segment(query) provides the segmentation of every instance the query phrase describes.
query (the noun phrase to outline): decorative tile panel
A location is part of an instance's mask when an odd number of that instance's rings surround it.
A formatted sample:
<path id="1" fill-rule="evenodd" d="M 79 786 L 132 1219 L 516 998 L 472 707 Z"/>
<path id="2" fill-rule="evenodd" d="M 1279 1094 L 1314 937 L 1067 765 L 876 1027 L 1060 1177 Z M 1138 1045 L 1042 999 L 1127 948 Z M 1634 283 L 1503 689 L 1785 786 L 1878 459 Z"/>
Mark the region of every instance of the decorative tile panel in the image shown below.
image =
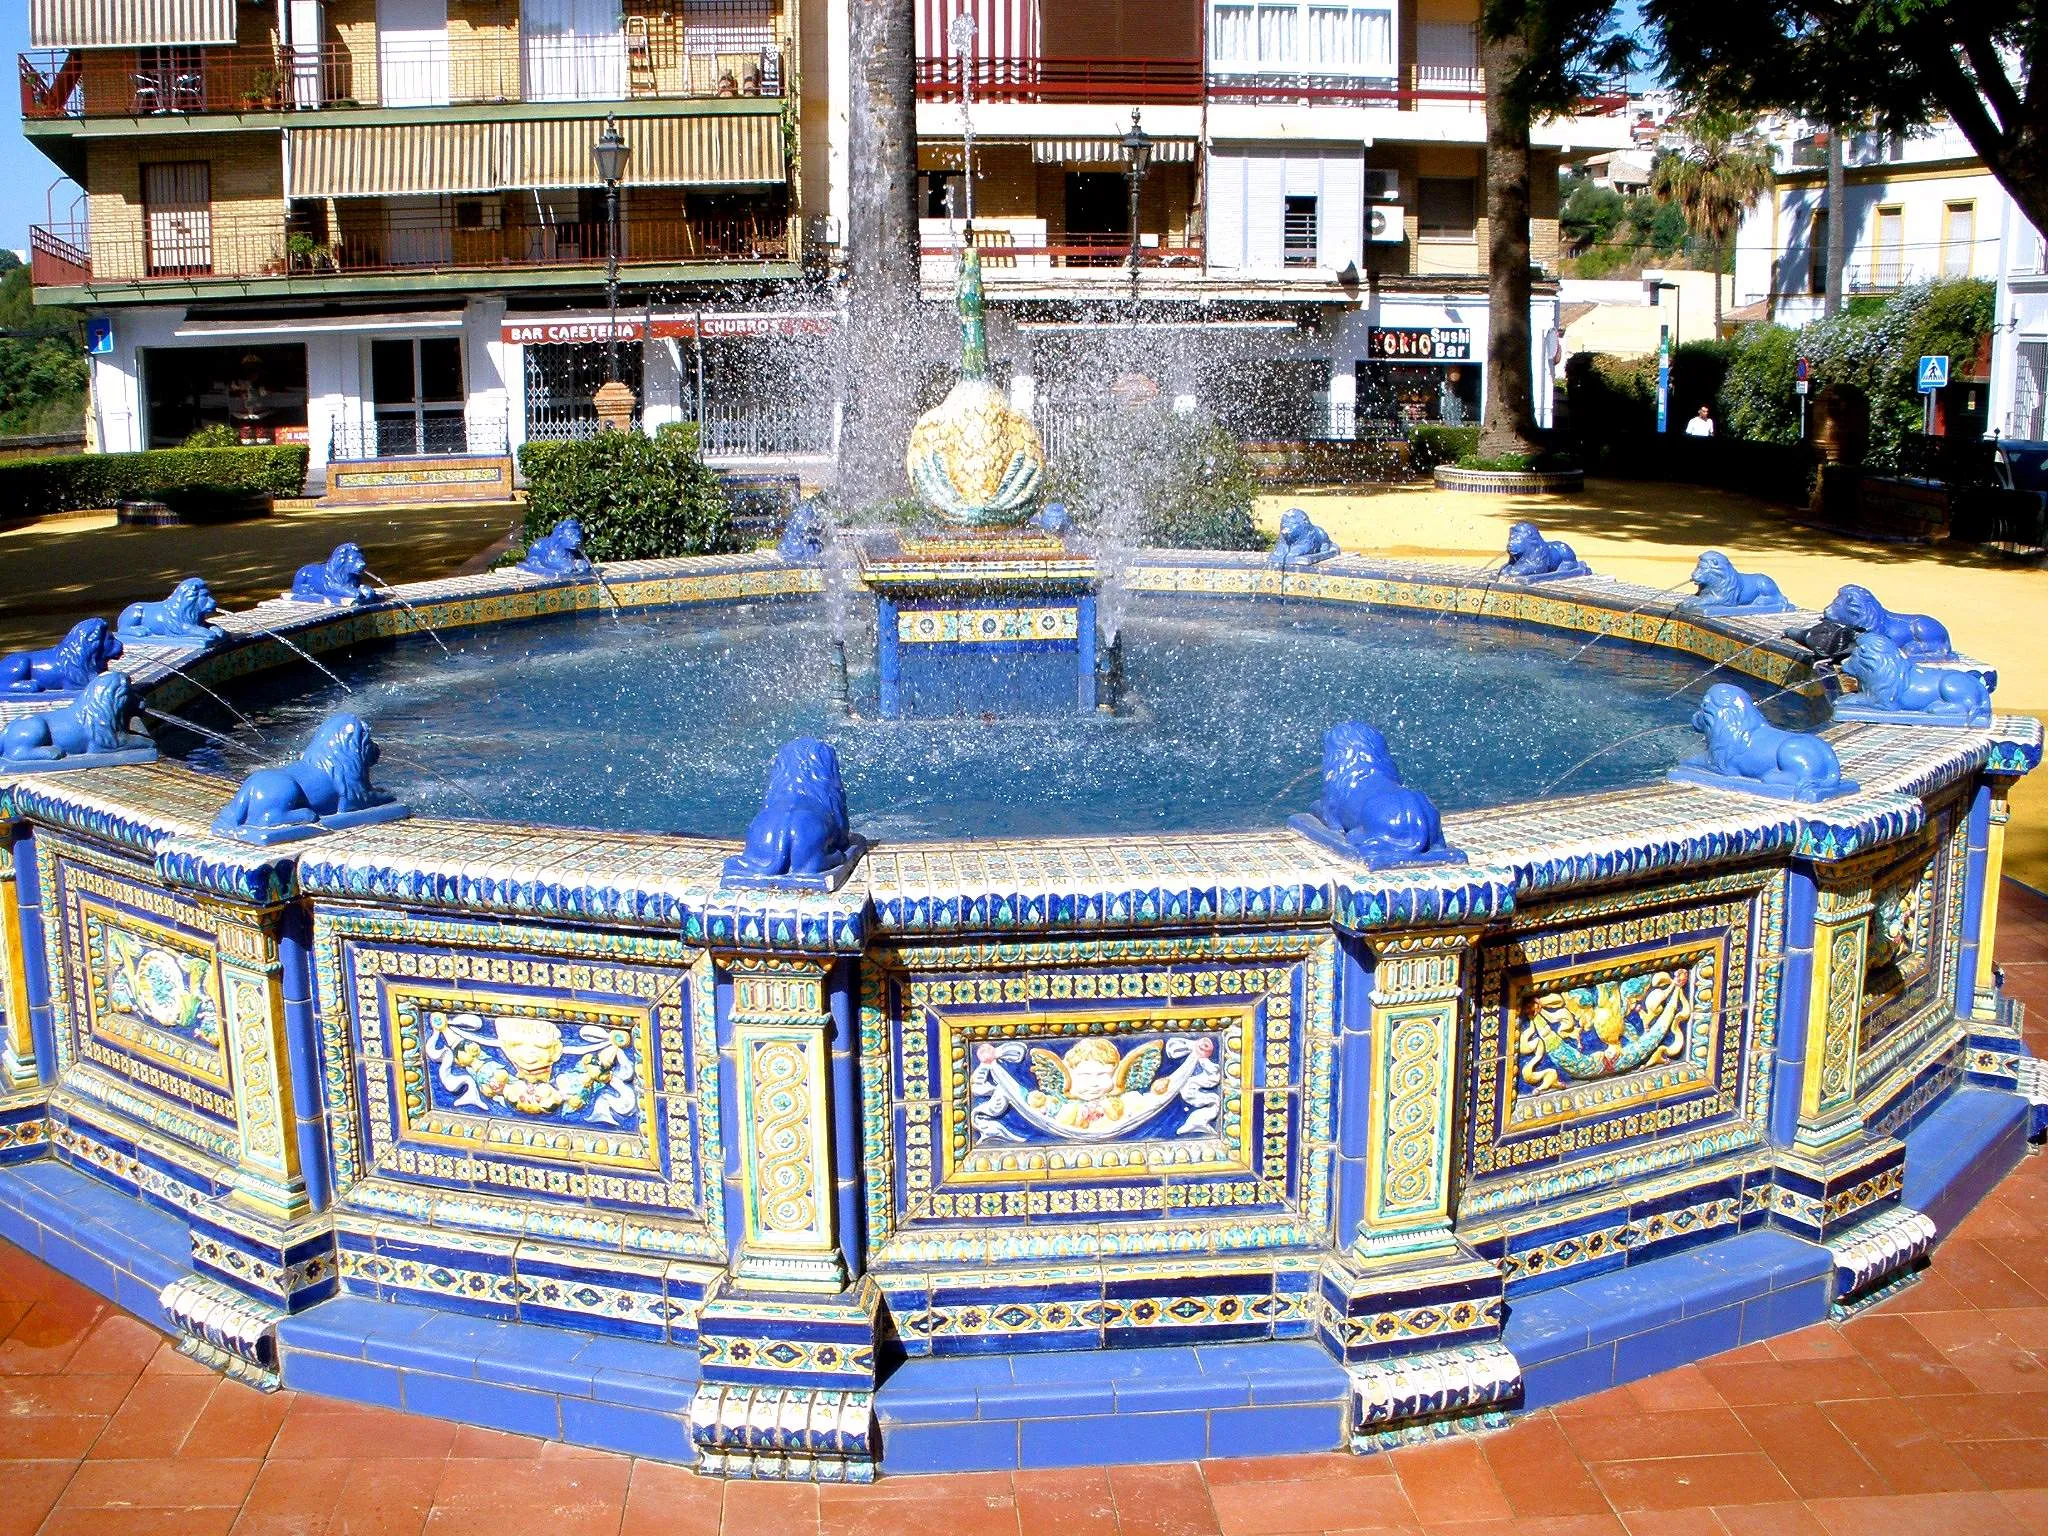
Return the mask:
<path id="1" fill-rule="evenodd" d="M 1873 905 L 1866 936 L 1866 965 L 1861 993 L 1855 1089 L 1860 1098 L 1881 1090 L 1884 1082 L 1972 1004 L 1973 996 L 1953 997 L 1963 925 L 1964 878 L 1968 833 L 1965 799 L 1953 795 L 1930 813 L 1930 835 L 1874 869 L 1870 876 Z"/>
<path id="2" fill-rule="evenodd" d="M 674 939 L 325 909 L 316 912 L 314 952 L 323 1076 L 336 1200 L 387 1209 L 405 1203 L 372 1192 L 413 1188 L 432 1196 L 431 1208 L 461 1225 L 616 1246 L 622 1237 L 617 1214 L 632 1212 L 670 1235 L 652 1246 L 703 1257 L 722 1257 L 722 1203 L 706 1194 L 723 1162 L 717 1130 L 715 1030 L 691 972 L 700 955 Z M 573 1201 L 589 1221 L 559 1208 Z"/>
<path id="3" fill-rule="evenodd" d="M 1758 1144 L 1764 1132 L 1783 937 L 1783 878 L 1760 870 L 1666 887 L 1651 892 L 1583 898 L 1523 909 L 1505 936 L 1482 943 L 1476 992 L 1462 1216 L 1473 1216 L 1593 1188 Z"/>
<path id="4" fill-rule="evenodd" d="M 996 1246 L 1010 1259 L 1318 1243 L 1328 1240 L 1333 948 L 1325 935 L 1269 933 L 1254 936 L 953 946 L 883 951 L 863 966 L 862 1062 L 869 1226 L 877 1262 L 922 1262 L 990 1249 L 975 1230 L 995 1218 L 1007 1229 Z"/>

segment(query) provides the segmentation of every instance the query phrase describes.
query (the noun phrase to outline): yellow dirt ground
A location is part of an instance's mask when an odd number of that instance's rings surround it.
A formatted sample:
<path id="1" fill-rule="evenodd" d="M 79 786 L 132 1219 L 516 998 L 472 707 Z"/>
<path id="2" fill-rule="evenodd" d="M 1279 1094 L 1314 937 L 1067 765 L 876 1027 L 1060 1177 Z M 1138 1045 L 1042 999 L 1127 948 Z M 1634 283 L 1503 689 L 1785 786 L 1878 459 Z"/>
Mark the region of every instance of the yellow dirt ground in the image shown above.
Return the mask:
<path id="1" fill-rule="evenodd" d="M 1752 498 L 1689 486 L 1593 480 L 1579 495 L 1543 497 L 1491 497 L 1411 487 L 1331 494 L 1302 493 L 1261 498 L 1260 521 L 1272 530 L 1285 507 L 1299 505 L 1346 550 L 1485 562 L 1502 552 L 1509 523 L 1526 517 L 1569 543 L 1601 573 L 1655 588 L 1684 579 L 1700 549 L 1721 548 L 1741 569 L 1769 573 L 1795 602 L 1819 607 L 1846 581 L 1868 586 L 1888 607 L 1932 614 L 1947 625 L 1959 650 L 1998 666 L 1997 705 L 2002 712 L 2048 715 L 2048 649 L 2041 634 L 2048 615 L 2048 571 L 2009 563 L 1972 549 L 1883 545 L 1850 540 L 1792 524 L 1779 510 Z M 2020 782 L 2008 835 L 2006 873 L 2039 889 L 2048 889 L 2048 770 Z"/>

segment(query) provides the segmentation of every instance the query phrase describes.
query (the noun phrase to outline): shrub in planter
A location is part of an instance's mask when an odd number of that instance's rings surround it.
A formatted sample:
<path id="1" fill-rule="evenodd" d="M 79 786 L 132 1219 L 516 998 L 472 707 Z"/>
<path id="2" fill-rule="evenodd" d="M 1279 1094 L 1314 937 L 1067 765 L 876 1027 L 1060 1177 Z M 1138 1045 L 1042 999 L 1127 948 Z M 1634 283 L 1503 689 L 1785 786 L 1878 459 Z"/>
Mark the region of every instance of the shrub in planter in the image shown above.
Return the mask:
<path id="1" fill-rule="evenodd" d="M 701 460 L 695 423 L 664 426 L 651 437 L 636 431 L 606 431 L 582 440 L 524 443 L 519 455 L 528 495 L 523 534 L 529 544 L 565 518 L 576 517 L 584 529 L 586 554 L 602 562 L 734 551 L 741 546 L 723 484 Z"/>
<path id="2" fill-rule="evenodd" d="M 1080 526 L 1112 533 L 1123 542 L 1160 547 L 1251 550 L 1269 547 L 1271 539 L 1259 531 L 1252 514 L 1258 486 L 1252 461 L 1238 441 L 1206 412 L 1178 413 L 1162 402 L 1109 409 L 1078 426 L 1072 444 L 1054 465 L 1046 499 L 1064 501 Z"/>
<path id="3" fill-rule="evenodd" d="M 1415 426 L 1409 433 L 1409 466 L 1413 472 L 1426 476 L 1441 464 L 1454 464 L 1476 453 L 1480 430 L 1477 426 L 1425 425 Z"/>

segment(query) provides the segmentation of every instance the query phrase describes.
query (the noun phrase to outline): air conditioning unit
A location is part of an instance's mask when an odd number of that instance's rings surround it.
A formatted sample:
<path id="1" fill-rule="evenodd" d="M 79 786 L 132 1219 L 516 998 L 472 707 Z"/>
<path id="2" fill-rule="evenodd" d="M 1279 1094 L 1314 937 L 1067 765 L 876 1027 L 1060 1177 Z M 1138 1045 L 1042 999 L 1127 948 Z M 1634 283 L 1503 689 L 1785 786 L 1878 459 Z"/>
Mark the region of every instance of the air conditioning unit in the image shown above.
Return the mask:
<path id="1" fill-rule="evenodd" d="M 1368 202 L 1398 202 L 1400 198 L 1399 172 L 1394 170 L 1376 170 L 1368 169 L 1365 173 L 1365 197 Z"/>
<path id="2" fill-rule="evenodd" d="M 1404 208 L 1399 204 L 1376 204 L 1366 207 L 1366 233 L 1368 241 L 1374 243 L 1397 243 L 1405 240 Z"/>

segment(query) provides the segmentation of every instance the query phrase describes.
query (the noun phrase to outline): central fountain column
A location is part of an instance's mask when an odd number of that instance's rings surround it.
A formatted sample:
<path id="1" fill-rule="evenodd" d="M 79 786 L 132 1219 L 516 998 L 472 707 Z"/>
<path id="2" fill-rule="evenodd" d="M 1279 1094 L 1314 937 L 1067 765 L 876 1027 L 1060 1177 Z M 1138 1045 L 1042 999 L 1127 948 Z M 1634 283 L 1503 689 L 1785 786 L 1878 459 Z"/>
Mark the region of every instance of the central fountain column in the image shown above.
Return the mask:
<path id="1" fill-rule="evenodd" d="M 989 379 L 980 262 L 969 229 L 955 291 L 962 338 L 959 377 L 943 402 L 919 419 L 907 444 L 906 471 L 919 496 L 945 526 L 938 532 L 887 536 L 858 546 L 861 580 L 877 599 L 879 712 L 885 718 L 1066 713 L 1096 709 L 1096 602 L 1101 582 L 1097 564 L 1050 527 L 1022 527 L 1044 477 L 1044 452 L 1030 421 L 1010 407 Z"/>

